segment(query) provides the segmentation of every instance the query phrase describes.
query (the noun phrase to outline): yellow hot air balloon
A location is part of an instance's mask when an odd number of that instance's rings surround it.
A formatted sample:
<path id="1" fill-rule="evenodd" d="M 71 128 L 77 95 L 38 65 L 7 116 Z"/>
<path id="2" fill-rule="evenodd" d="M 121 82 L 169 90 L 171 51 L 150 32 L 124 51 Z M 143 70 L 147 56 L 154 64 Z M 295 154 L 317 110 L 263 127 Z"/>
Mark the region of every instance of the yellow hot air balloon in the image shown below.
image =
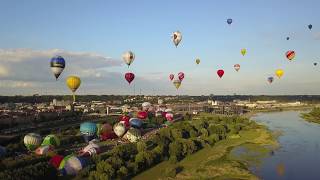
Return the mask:
<path id="1" fill-rule="evenodd" d="M 200 59 L 198 57 L 196 60 L 196 64 L 199 64 L 200 63 Z"/>
<path id="2" fill-rule="evenodd" d="M 278 71 L 277 69 L 275 73 L 278 78 L 281 78 L 283 76 L 284 72 L 282 69 L 278 69 Z"/>
<path id="3" fill-rule="evenodd" d="M 75 93 L 77 89 L 78 89 L 81 83 L 81 81 L 79 77 L 75 76 L 69 76 L 66 81 L 66 83 L 70 90 L 72 91 L 73 95 L 73 100 L 75 103 Z"/>
<path id="4" fill-rule="evenodd" d="M 241 49 L 241 54 L 244 56 L 246 53 L 246 49 Z"/>
<path id="5" fill-rule="evenodd" d="M 179 88 L 181 84 L 181 80 L 177 79 L 173 81 L 173 83 L 176 88 L 176 89 L 180 89 Z"/>

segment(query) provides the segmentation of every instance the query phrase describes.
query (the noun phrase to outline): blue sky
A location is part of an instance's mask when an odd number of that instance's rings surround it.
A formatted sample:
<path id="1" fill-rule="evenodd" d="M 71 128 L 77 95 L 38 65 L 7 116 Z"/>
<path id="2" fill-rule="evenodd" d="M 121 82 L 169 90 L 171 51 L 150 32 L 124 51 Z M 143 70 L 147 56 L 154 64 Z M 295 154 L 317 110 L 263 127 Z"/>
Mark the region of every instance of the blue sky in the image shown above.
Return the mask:
<path id="1" fill-rule="evenodd" d="M 64 80 L 70 74 L 76 74 L 83 78 L 83 83 L 79 90 L 78 94 L 132 94 L 134 90 L 142 89 L 142 94 L 187 94 L 191 95 L 212 94 L 319 94 L 320 88 L 319 82 L 320 66 L 313 66 L 313 62 L 320 61 L 320 28 L 319 13 L 320 2 L 316 0 L 310 1 L 277 0 L 261 1 L 257 0 L 229 1 L 171 1 L 167 0 L 159 1 L 142 0 L 138 1 L 92 1 L 82 0 L 54 1 L 40 0 L 20 1 L 2 0 L 0 8 L 0 19 L 1 23 L 0 34 L 0 73 L 0 92 L 7 95 L 40 93 L 41 94 L 66 94 L 70 92 L 64 85 Z M 51 55 L 58 53 L 65 55 L 67 66 L 59 82 L 54 82 L 48 64 Z M 185 72 L 185 79 L 178 92 L 167 78 L 170 73 L 176 74 L 181 71 Z M 122 63 L 121 54 L 128 50 L 132 50 L 136 55 L 136 59 L 129 69 Z M 170 39 L 172 31 L 181 30 L 183 37 L 181 44 L 176 49 Z M 279 68 L 284 69 L 285 74 L 281 80 L 276 79 L 274 83 L 269 85 L 266 80 L 268 76 L 274 75 L 274 71 Z M 125 81 L 122 75 L 128 71 L 134 72 L 137 77 L 130 87 Z M 293 62 L 287 61 L 284 54 L 288 50 L 296 50 L 296 57 Z M 225 70 L 225 76 L 221 79 L 217 78 L 216 71 L 221 68 Z M 237 63 L 241 64 L 240 72 L 234 72 L 233 65 Z M 240 53 L 241 48 L 247 48 L 247 54 L 243 57 Z M 232 26 L 226 23 L 227 18 L 233 18 Z M 194 62 L 198 56 L 202 62 L 197 66 Z M 307 27 L 311 23 L 314 28 L 310 31 Z M 84 60 L 78 60 L 80 54 Z M 33 67 L 40 71 L 33 71 Z M 288 35 L 290 40 L 285 40 Z M 97 56 L 102 58 L 105 64 Z M 19 57 L 20 61 L 15 61 Z"/>

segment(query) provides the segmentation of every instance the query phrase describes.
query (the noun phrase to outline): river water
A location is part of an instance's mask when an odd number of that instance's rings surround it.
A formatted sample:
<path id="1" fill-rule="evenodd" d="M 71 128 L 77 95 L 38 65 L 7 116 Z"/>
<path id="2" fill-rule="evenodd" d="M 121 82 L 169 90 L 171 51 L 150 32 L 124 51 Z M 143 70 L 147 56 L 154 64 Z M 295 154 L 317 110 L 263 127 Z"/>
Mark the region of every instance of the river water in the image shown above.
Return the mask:
<path id="1" fill-rule="evenodd" d="M 272 155 L 264 159 L 257 169 L 257 167 L 251 168 L 257 176 L 262 179 L 269 180 L 285 179 L 288 180 L 320 180 L 320 125 L 304 121 L 300 116 L 301 111 L 284 111 L 282 112 L 262 113 L 252 118 L 254 120 L 267 126 L 271 130 L 282 131 L 282 135 L 278 139 L 280 144 L 280 148 L 274 151 Z"/>

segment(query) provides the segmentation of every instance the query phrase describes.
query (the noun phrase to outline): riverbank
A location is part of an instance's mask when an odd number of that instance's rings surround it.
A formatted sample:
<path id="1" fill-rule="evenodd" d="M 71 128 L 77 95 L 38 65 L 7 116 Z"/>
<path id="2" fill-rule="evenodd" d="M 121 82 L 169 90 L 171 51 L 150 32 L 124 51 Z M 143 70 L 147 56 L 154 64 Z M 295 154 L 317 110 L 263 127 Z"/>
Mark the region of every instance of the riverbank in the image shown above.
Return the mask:
<path id="1" fill-rule="evenodd" d="M 145 171 L 133 178 L 137 180 L 150 179 L 168 179 L 168 170 L 179 167 L 180 171 L 176 176 L 172 176 L 176 179 L 210 179 L 214 178 L 221 179 L 259 179 L 249 171 L 247 161 L 243 159 L 236 158 L 230 154 L 231 150 L 241 145 L 250 144 L 259 147 L 254 149 L 259 153 L 266 152 L 269 154 L 274 148 L 278 147 L 275 136 L 271 132 L 267 130 L 265 126 L 255 124 L 248 129 L 240 131 L 237 137 L 230 136 L 225 140 L 220 141 L 211 147 L 207 147 L 189 156 L 177 163 L 173 164 L 168 161 L 163 162 L 150 169 Z"/>
<path id="2" fill-rule="evenodd" d="M 303 119 L 309 122 L 316 123 L 320 124 L 320 108 L 313 108 L 310 112 L 306 113 L 302 113 L 301 116 Z"/>

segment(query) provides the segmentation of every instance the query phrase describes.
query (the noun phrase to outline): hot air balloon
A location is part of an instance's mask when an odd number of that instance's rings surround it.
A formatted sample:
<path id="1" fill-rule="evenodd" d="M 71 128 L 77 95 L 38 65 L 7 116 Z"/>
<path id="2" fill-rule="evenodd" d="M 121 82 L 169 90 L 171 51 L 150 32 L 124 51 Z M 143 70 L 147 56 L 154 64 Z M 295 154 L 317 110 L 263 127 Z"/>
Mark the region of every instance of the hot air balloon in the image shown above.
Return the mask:
<path id="1" fill-rule="evenodd" d="M 173 117 L 174 117 L 173 113 L 166 113 L 165 118 L 166 116 L 167 121 L 173 121 Z"/>
<path id="2" fill-rule="evenodd" d="M 126 73 L 125 76 L 125 78 L 129 84 L 134 80 L 135 76 L 134 74 L 129 72 L 130 73 Z"/>
<path id="3" fill-rule="evenodd" d="M 283 76 L 284 72 L 282 69 L 278 69 L 278 71 L 277 69 L 275 73 L 278 78 L 281 78 Z"/>
<path id="4" fill-rule="evenodd" d="M 25 135 L 24 139 L 24 143 L 28 150 L 31 151 L 35 150 L 36 148 L 40 146 L 42 139 L 40 135 L 35 133 L 30 133 L 26 135 Z"/>
<path id="5" fill-rule="evenodd" d="M 308 27 L 310 30 L 311 30 L 313 26 L 311 25 L 313 24 L 309 24 Z"/>
<path id="6" fill-rule="evenodd" d="M 173 83 L 177 90 L 178 88 L 179 90 L 179 88 L 181 84 L 181 80 L 177 79 L 176 78 L 173 82 Z"/>
<path id="7" fill-rule="evenodd" d="M 227 18 L 227 22 L 230 26 L 233 20 L 230 18 L 228 20 Z"/>
<path id="8" fill-rule="evenodd" d="M 60 146 L 60 141 L 58 137 L 56 135 L 50 134 L 51 135 L 47 135 L 44 139 L 41 145 L 43 146 L 46 145 L 50 145 L 54 147 L 56 147 Z"/>
<path id="9" fill-rule="evenodd" d="M 240 64 L 235 64 L 234 67 L 234 69 L 238 72 L 240 69 Z"/>
<path id="10" fill-rule="evenodd" d="M 54 154 L 54 147 L 51 145 L 42 145 L 36 149 L 35 152 L 36 155 L 46 155 L 53 156 Z"/>
<path id="11" fill-rule="evenodd" d="M 287 59 L 291 61 L 291 59 L 292 61 L 295 56 L 295 51 L 290 50 L 286 52 L 286 55 Z"/>
<path id="12" fill-rule="evenodd" d="M 174 78 L 174 74 L 170 74 L 169 77 L 170 80 L 172 81 Z"/>
<path id="13" fill-rule="evenodd" d="M 129 67 L 131 65 L 135 58 L 135 54 L 131 51 L 126 51 L 128 52 L 123 53 L 122 57 L 124 61 L 128 66 Z"/>
<path id="14" fill-rule="evenodd" d="M 217 71 L 217 74 L 221 79 L 224 74 L 224 70 L 221 69 Z"/>
<path id="15" fill-rule="evenodd" d="M 118 137 L 122 137 L 126 131 L 126 128 L 124 124 L 122 123 L 118 123 L 114 125 L 113 129 L 115 133 Z"/>
<path id="16" fill-rule="evenodd" d="M 55 57 L 51 58 L 50 65 L 52 71 L 56 79 L 56 81 L 64 69 L 65 67 L 65 61 L 63 57 L 59 56 L 53 56 Z"/>
<path id="17" fill-rule="evenodd" d="M 134 128 L 130 128 L 127 132 L 124 137 L 128 140 L 133 143 L 137 142 L 140 138 L 141 140 L 141 133 L 139 129 Z"/>
<path id="18" fill-rule="evenodd" d="M 143 102 L 145 103 L 142 103 L 142 108 L 144 111 L 148 111 L 151 107 L 151 103 L 147 102 Z"/>
<path id="19" fill-rule="evenodd" d="M 137 114 L 137 118 L 138 118 L 142 120 L 146 119 L 148 117 L 148 113 L 145 111 L 139 111 Z"/>
<path id="20" fill-rule="evenodd" d="M 103 134 L 105 134 L 112 133 L 113 129 L 111 125 L 107 123 L 102 124 L 98 123 L 100 124 L 97 124 L 97 136 L 99 136 L 99 137 Z"/>
<path id="21" fill-rule="evenodd" d="M 64 158 L 63 156 L 59 155 L 54 155 L 49 161 L 50 164 L 57 169 L 58 169 L 60 164 Z"/>
<path id="22" fill-rule="evenodd" d="M 101 152 L 100 147 L 99 145 L 94 142 L 92 142 L 90 141 L 88 145 L 82 149 L 80 150 L 79 155 L 82 156 L 92 156 L 100 153 Z"/>
<path id="23" fill-rule="evenodd" d="M 65 157 L 64 158 L 61 162 L 59 166 L 59 169 L 62 175 L 75 175 L 87 165 L 87 163 L 85 159 L 80 157 L 77 157 L 73 155 L 69 155 Z"/>
<path id="24" fill-rule="evenodd" d="M 315 66 L 317 66 L 317 62 L 316 62 L 312 64 Z"/>
<path id="25" fill-rule="evenodd" d="M 182 39 L 182 35 L 180 31 L 175 31 L 177 32 L 173 32 L 172 36 L 172 40 L 175 46 L 177 47 L 181 41 Z"/>
<path id="26" fill-rule="evenodd" d="M 178 75 L 179 80 L 182 82 L 185 76 L 183 72 L 179 72 Z"/>
<path id="27" fill-rule="evenodd" d="M 272 77 L 268 77 L 268 79 L 267 79 L 270 84 L 273 82 L 274 78 Z"/>
<path id="28" fill-rule="evenodd" d="M 289 40 L 291 38 L 287 37 L 286 40 Z"/>
<path id="29" fill-rule="evenodd" d="M 199 64 L 200 63 L 200 59 L 198 57 L 195 62 L 197 63 L 195 64 Z"/>
<path id="30" fill-rule="evenodd" d="M 241 49 L 241 54 L 244 56 L 246 53 L 246 49 Z"/>
<path id="31" fill-rule="evenodd" d="M 72 92 L 73 96 L 73 100 L 74 102 L 76 101 L 75 97 L 75 93 L 76 91 L 79 87 L 81 83 L 81 81 L 79 77 L 75 76 L 69 76 L 66 81 L 66 83 L 69 88 Z"/>
<path id="32" fill-rule="evenodd" d="M 97 127 L 95 123 L 89 122 L 85 122 L 80 124 L 80 132 L 83 136 L 85 141 L 88 142 L 95 138 L 96 138 Z"/>
<path id="33" fill-rule="evenodd" d="M 129 122 L 130 122 L 131 127 L 137 128 L 141 128 L 142 126 L 142 121 L 140 119 L 136 118 L 131 118 Z"/>

